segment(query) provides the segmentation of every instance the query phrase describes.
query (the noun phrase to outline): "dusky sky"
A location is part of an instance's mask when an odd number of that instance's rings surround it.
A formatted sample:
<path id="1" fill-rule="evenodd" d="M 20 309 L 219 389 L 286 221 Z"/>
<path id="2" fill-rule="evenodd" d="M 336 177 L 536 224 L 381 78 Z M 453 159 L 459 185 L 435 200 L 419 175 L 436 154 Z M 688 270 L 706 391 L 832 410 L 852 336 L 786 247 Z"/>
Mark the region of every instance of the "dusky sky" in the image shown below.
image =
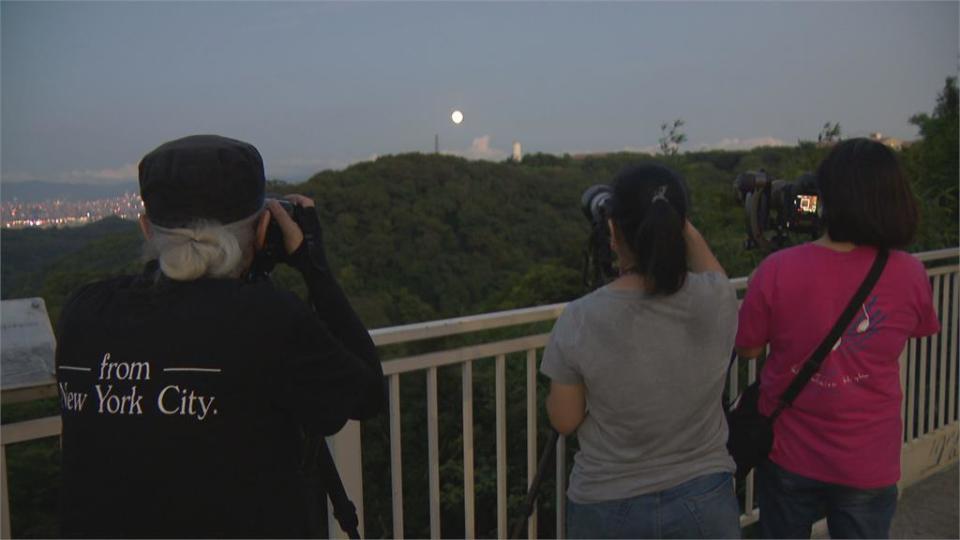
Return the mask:
<path id="1" fill-rule="evenodd" d="M 798 139 L 814 139 L 825 122 L 839 122 L 848 137 L 878 131 L 903 139 L 915 139 L 917 131 L 908 121 L 911 114 L 931 110 L 945 77 L 958 74 L 958 2 L 720 2 L 550 3 L 374 2 L 4 2 L 0 3 L 2 181 L 46 180 L 61 182 L 108 183 L 135 179 L 138 159 L 160 143 L 189 134 L 216 133 L 249 141 L 261 149 L 269 176 L 300 182 L 315 172 L 391 153 L 432 150 L 437 132 L 442 150 L 472 158 L 504 159 L 516 139 L 526 152 L 574 153 L 650 149 L 656 145 L 661 123 L 683 117 L 689 141 L 683 148 L 741 148 L 761 144 L 796 144 Z M 449 119 L 454 108 L 464 111 L 464 123 L 455 126 Z"/>

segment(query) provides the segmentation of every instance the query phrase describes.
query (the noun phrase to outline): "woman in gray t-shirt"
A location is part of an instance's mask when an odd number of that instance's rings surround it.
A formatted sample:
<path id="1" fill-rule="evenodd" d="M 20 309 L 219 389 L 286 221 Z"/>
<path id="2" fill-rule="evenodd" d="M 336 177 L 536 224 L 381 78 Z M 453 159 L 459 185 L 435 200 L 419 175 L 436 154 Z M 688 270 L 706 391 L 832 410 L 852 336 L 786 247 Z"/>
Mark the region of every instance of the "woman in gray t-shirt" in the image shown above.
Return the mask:
<path id="1" fill-rule="evenodd" d="M 721 405 L 727 363 L 736 331 L 737 307 L 735 291 L 701 235 L 686 218 L 688 201 L 681 178 L 660 165 L 647 164 L 623 170 L 613 183 L 611 245 L 616 255 L 621 275 L 611 283 L 569 304 L 555 325 L 540 370 L 553 380 L 546 407 L 552 424 L 562 435 L 576 432 L 580 446 L 568 488 L 567 533 L 570 538 L 632 537 L 725 538 L 740 537 L 739 512 L 731 477 L 736 468 L 726 449 L 727 427 Z"/>

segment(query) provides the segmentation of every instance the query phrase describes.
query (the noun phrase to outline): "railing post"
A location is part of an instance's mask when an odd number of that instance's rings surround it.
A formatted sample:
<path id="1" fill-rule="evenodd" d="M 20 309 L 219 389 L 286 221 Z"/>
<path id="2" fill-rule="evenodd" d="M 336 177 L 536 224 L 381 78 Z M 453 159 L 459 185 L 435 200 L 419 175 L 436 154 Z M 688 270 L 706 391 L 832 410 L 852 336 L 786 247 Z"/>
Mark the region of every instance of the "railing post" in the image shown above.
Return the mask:
<path id="1" fill-rule="evenodd" d="M 475 486 L 474 475 L 473 408 L 473 386 L 472 361 L 465 361 L 462 366 L 462 400 L 463 454 L 464 502 L 464 536 L 466 540 L 472 540 L 476 537 L 475 516 Z"/>
<path id="2" fill-rule="evenodd" d="M 399 374 L 389 376 L 390 424 L 391 471 L 392 501 L 393 535 L 395 539 L 404 539 L 403 503 L 401 429 Z"/>
<path id="3" fill-rule="evenodd" d="M 344 428 L 334 436 L 326 439 L 347 495 L 356 507 L 359 524 L 358 530 L 363 537 L 364 535 L 363 489 L 361 449 L 361 437 L 360 424 L 356 421 L 347 421 Z M 328 526 L 329 538 L 346 539 L 346 534 L 339 526 L 333 516 L 333 509 L 327 500 L 328 516 Z"/>
<path id="4" fill-rule="evenodd" d="M 917 373 L 915 340 L 911 338 L 907 340 L 905 347 L 907 358 L 906 362 L 907 368 L 907 377 L 906 381 L 907 389 L 906 397 L 907 401 L 906 412 L 906 429 L 905 444 L 909 444 L 914 440 L 915 426 L 915 419 L 918 378 Z"/>
<path id="5" fill-rule="evenodd" d="M 428 443 L 428 482 L 429 500 L 430 534 L 431 539 L 439 539 L 441 535 L 439 462 L 439 438 L 438 425 L 439 421 L 438 400 L 438 375 L 436 366 L 426 370 L 427 402 Z"/>
<path id="6" fill-rule="evenodd" d="M 937 410 L 937 427 L 941 428 L 947 424 L 950 415 L 946 415 L 948 383 L 948 365 L 950 361 L 948 343 L 947 339 L 949 332 L 945 331 L 948 327 L 950 306 L 949 301 L 950 291 L 949 274 L 942 274 L 937 277 L 940 288 L 939 308 L 938 312 L 940 316 L 941 328 L 940 334 L 933 339 L 939 340 L 938 353 L 938 360 L 939 374 L 937 388 L 938 405 Z"/>
<path id="7" fill-rule="evenodd" d="M 496 355 L 495 366 L 495 418 L 496 440 L 496 510 L 497 534 L 499 538 L 507 538 L 509 534 L 507 519 L 507 451 L 506 400 L 506 372 L 505 355 Z"/>
<path id="8" fill-rule="evenodd" d="M 556 513 L 555 536 L 558 540 L 564 540 L 566 537 L 566 529 L 565 529 L 566 517 L 566 439 L 564 435 L 560 435 L 557 439 L 555 456 L 556 472 Z"/>
<path id="9" fill-rule="evenodd" d="M 950 311 L 950 364 L 951 368 L 950 381 L 950 418 L 954 423 L 957 419 L 957 405 L 956 401 L 957 393 L 957 369 L 960 369 L 960 345 L 957 344 L 958 333 L 960 333 L 960 325 L 957 318 L 957 311 L 960 306 L 960 274 L 954 273 L 952 278 L 953 288 L 953 293 L 950 298 L 950 304 L 952 308 Z"/>
<path id="10" fill-rule="evenodd" d="M 536 362 L 537 352 L 535 348 L 527 351 L 526 365 L 527 419 L 527 490 L 532 486 L 532 482 L 537 470 L 537 461 L 538 457 L 537 440 L 538 435 L 537 422 L 538 410 L 536 370 Z M 538 512 L 535 504 L 533 511 L 529 517 L 527 530 L 529 539 L 537 539 L 537 526 Z"/>
<path id="11" fill-rule="evenodd" d="M 917 390 L 917 394 L 919 398 L 919 402 L 917 418 L 917 428 L 918 438 L 923 436 L 928 432 L 926 428 L 926 413 L 927 401 L 929 396 L 927 386 L 928 349 L 927 344 L 929 340 L 927 337 L 917 338 L 919 345 L 919 354 L 918 359 L 920 372 Z"/>
<path id="12" fill-rule="evenodd" d="M 901 401 L 901 426 L 902 430 L 901 437 L 901 446 L 907 440 L 906 433 L 907 425 L 906 421 L 907 411 L 907 394 L 908 376 L 907 346 L 905 345 L 900 354 L 898 360 L 900 375 Z"/>
<path id="13" fill-rule="evenodd" d="M 0 501 L 0 529 L 0 533 L 4 539 L 12 538 L 10 522 L 9 493 L 8 489 L 7 472 L 5 449 L 7 447 L 3 444 L 0 444 L 0 495 L 2 495 L 2 501 Z"/>
<path id="14" fill-rule="evenodd" d="M 958 308 L 960 308 L 960 275 L 954 273 L 951 279 L 952 285 L 952 293 L 950 301 L 952 307 L 951 312 L 951 321 L 949 327 L 950 335 L 950 354 L 949 358 L 950 370 L 949 400 L 950 402 L 950 422 L 957 421 L 957 397 L 956 390 L 958 375 L 958 370 L 960 366 L 958 355 L 960 348 L 958 344 L 958 334 L 960 334 L 960 324 L 958 324 Z"/>

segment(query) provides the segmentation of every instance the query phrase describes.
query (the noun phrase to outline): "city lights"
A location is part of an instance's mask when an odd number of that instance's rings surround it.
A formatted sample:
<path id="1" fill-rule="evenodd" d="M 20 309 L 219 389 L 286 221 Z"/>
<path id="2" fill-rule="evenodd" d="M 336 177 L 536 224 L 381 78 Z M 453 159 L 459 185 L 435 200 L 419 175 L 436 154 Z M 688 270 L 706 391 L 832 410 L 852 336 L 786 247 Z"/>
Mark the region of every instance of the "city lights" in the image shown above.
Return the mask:
<path id="1" fill-rule="evenodd" d="M 137 193 L 127 193 L 118 197 L 85 201 L 69 201 L 57 199 L 26 203 L 17 200 L 5 201 L 0 206 L 0 221 L 4 229 L 67 227 L 80 226 L 111 216 L 134 220 L 143 212 L 143 204 Z"/>

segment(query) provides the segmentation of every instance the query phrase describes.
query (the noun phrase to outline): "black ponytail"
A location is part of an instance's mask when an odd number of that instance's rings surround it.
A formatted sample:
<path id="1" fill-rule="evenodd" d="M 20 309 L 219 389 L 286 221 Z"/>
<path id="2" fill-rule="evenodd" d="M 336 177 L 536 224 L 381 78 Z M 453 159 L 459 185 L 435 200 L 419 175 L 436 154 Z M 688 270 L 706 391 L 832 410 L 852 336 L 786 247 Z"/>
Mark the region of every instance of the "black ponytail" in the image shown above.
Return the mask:
<path id="1" fill-rule="evenodd" d="M 659 165 L 647 164 L 626 169 L 614 180 L 613 217 L 634 258 L 635 270 L 647 280 L 649 293 L 660 295 L 669 295 L 678 291 L 684 284 L 687 272 L 686 247 L 683 234 L 687 208 L 687 193 L 682 181 L 675 173 Z"/>

